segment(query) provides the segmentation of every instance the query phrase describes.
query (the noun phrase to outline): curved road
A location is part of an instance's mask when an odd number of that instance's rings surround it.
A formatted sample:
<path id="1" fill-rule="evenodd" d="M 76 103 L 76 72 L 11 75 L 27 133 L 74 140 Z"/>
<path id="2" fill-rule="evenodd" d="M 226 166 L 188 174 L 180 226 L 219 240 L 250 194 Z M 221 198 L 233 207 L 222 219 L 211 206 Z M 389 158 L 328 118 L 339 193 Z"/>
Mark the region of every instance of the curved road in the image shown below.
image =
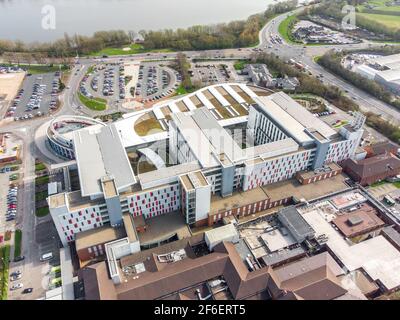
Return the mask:
<path id="1" fill-rule="evenodd" d="M 370 111 L 379 114 L 385 119 L 400 124 L 400 111 L 392 106 L 374 97 L 366 92 L 343 80 L 325 69 L 314 61 L 314 56 L 320 56 L 334 48 L 341 48 L 340 45 L 307 46 L 288 44 L 280 37 L 278 29 L 279 25 L 289 14 L 284 14 L 270 21 L 262 30 L 260 39 L 263 46 L 272 46 L 273 51 L 281 58 L 286 60 L 293 59 L 307 66 L 313 75 L 323 74 L 323 83 L 334 85 L 338 87 L 350 97 L 358 103 L 363 111 Z M 346 45 L 346 49 L 361 49 L 381 45 L 365 41 L 359 44 Z M 272 44 L 270 40 L 271 33 L 273 37 L 278 37 L 282 39 L 282 44 Z"/>

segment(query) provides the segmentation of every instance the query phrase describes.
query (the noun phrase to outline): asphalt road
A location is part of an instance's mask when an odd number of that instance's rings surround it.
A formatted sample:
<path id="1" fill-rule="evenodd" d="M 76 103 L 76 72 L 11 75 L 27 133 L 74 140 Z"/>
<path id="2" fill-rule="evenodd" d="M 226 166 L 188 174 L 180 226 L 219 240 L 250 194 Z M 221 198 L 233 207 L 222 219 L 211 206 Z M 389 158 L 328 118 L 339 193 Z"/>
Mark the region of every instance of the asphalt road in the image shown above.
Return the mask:
<path id="1" fill-rule="evenodd" d="M 302 45 L 287 44 L 282 38 L 282 44 L 272 44 L 270 40 L 270 34 L 280 37 L 278 30 L 279 24 L 287 17 L 287 13 L 274 19 L 268 23 L 260 33 L 260 39 L 261 43 L 259 47 L 264 47 L 269 45 L 273 46 L 274 51 L 279 57 L 287 60 L 292 59 L 300 62 L 304 65 L 307 65 L 310 71 L 315 75 L 323 74 L 323 83 L 334 85 L 341 89 L 344 92 L 348 91 L 347 95 L 360 105 L 360 108 L 364 111 L 371 111 L 381 115 L 385 119 L 400 124 L 400 112 L 392 106 L 376 98 L 364 91 L 343 80 L 322 67 L 314 61 L 314 57 L 319 56 L 334 48 L 342 48 L 338 45 L 318 46 L 308 46 L 304 49 Z M 365 40 L 362 44 L 346 44 L 344 49 L 361 49 L 376 45 Z"/>

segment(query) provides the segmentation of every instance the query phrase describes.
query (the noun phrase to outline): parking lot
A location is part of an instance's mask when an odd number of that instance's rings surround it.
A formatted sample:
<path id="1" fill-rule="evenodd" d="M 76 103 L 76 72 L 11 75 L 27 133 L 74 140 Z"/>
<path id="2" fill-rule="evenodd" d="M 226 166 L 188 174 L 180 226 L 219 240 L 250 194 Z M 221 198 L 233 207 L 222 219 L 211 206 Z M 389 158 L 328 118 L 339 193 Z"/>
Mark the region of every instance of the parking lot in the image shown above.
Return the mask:
<path id="1" fill-rule="evenodd" d="M 7 198 L 9 189 L 8 189 L 10 173 L 0 173 L 0 237 L 3 242 L 4 240 L 4 236 L 6 231 L 11 229 L 12 228 L 13 230 L 13 221 L 6 221 L 7 203 Z"/>
<path id="2" fill-rule="evenodd" d="M 81 82 L 80 87 L 80 92 L 84 95 L 90 98 L 94 97 L 106 99 L 110 102 L 119 102 L 119 100 L 125 99 L 125 85 L 124 68 L 123 64 L 115 63 L 111 64 L 98 64 L 93 67 L 93 71 L 89 73 L 85 76 Z"/>
<path id="3" fill-rule="evenodd" d="M 181 77 L 179 73 L 168 67 L 163 65 L 162 66 L 156 63 L 142 63 L 139 68 L 138 81 L 136 85 L 135 96 L 140 96 L 143 100 L 143 102 L 154 101 L 165 97 L 172 94 L 178 86 L 178 82 L 181 81 Z"/>
<path id="4" fill-rule="evenodd" d="M 26 120 L 38 116 L 42 116 L 48 114 L 50 110 L 57 108 L 57 104 L 59 89 L 59 81 L 60 73 L 58 72 L 52 73 L 26 76 L 16 96 L 12 101 L 11 104 L 6 113 L 6 117 L 13 117 L 16 121 L 21 120 Z"/>
<path id="5" fill-rule="evenodd" d="M 208 62 L 202 62 L 192 63 L 192 82 L 200 82 L 204 85 L 211 85 L 216 83 L 231 82 L 235 82 L 237 79 L 237 74 L 233 66 L 232 62 L 224 61 L 222 62 L 214 62 L 216 63 Z"/>

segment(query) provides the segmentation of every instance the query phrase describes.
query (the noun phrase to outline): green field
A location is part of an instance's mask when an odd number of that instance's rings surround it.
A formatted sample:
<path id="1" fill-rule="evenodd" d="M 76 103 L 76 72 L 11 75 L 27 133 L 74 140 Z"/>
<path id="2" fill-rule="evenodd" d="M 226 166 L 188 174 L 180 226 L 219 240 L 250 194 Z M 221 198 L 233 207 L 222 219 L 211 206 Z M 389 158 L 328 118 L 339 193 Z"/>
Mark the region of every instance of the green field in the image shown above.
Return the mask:
<path id="1" fill-rule="evenodd" d="M 105 99 L 97 98 L 91 98 L 93 99 L 88 98 L 82 94 L 80 93 L 78 93 L 79 99 L 86 107 L 92 110 L 99 111 L 101 111 L 106 110 L 107 106 L 106 101 Z"/>
<path id="2" fill-rule="evenodd" d="M 400 14 L 400 6 L 387 6 L 384 4 L 388 2 L 388 0 L 372 0 L 365 3 L 362 5 L 357 6 L 357 8 L 360 12 L 364 12 L 369 10 L 378 11 L 384 11 L 389 13 L 392 12 L 396 13 L 399 12 Z M 370 9 L 366 6 L 368 5 L 372 5 L 373 7 L 374 8 Z"/>
<path id="3" fill-rule="evenodd" d="M 171 52 L 173 51 L 169 49 L 151 50 L 144 49 L 142 45 L 138 44 L 134 44 L 130 45 L 127 45 L 120 48 L 104 48 L 103 50 L 96 52 L 91 53 L 90 56 L 101 56 L 105 55 L 109 56 L 122 55 L 127 55 L 144 53 L 149 52 Z M 123 50 L 124 48 L 128 48 L 129 46 L 130 50 Z"/>
<path id="4" fill-rule="evenodd" d="M 389 28 L 396 29 L 400 29 L 400 16 L 388 15 L 377 14 L 363 13 L 357 13 L 357 16 L 363 17 L 370 20 L 384 25 L 388 27 Z"/>

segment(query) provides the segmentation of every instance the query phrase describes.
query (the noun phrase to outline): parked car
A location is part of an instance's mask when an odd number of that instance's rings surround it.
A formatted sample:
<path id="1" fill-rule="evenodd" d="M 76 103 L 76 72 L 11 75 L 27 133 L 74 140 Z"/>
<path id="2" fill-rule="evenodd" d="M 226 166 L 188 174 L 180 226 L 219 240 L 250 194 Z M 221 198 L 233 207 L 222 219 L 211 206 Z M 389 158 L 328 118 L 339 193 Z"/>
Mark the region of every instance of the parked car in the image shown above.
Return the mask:
<path id="1" fill-rule="evenodd" d="M 33 290 L 33 288 L 27 288 L 23 290 L 22 293 L 25 294 L 31 293 Z"/>
<path id="2" fill-rule="evenodd" d="M 10 290 L 14 291 L 12 290 L 17 290 L 23 288 L 23 284 L 22 283 L 18 283 L 16 284 L 12 286 L 11 286 Z"/>
<path id="3" fill-rule="evenodd" d="M 11 281 L 15 281 L 21 279 L 22 278 L 22 274 L 17 274 L 19 275 L 13 275 L 10 277 Z"/>
<path id="4" fill-rule="evenodd" d="M 26 258 L 23 256 L 18 256 L 20 257 L 15 257 L 14 260 L 14 262 L 18 262 L 23 260 Z"/>

